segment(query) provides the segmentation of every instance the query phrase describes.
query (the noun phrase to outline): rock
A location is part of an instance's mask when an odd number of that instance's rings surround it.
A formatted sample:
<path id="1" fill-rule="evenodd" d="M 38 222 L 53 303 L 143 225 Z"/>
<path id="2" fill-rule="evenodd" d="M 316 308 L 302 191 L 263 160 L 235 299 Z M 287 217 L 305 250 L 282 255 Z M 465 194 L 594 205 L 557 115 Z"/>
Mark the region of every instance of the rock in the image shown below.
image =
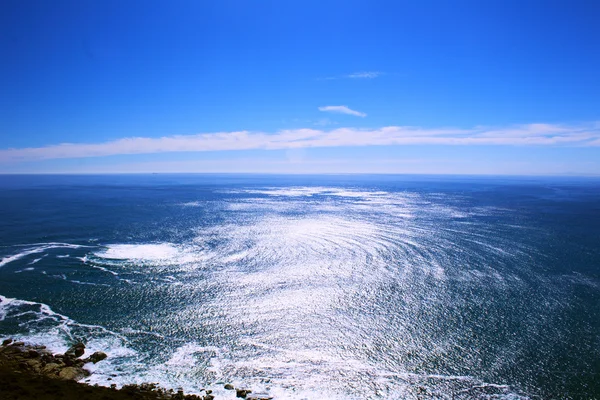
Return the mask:
<path id="1" fill-rule="evenodd" d="M 73 367 L 64 367 L 58 374 L 59 378 L 67 380 L 78 380 L 86 376 L 86 371 L 79 368 Z"/>
<path id="2" fill-rule="evenodd" d="M 24 346 L 24 342 L 14 342 L 10 345 L 14 347 L 19 347 Z"/>
<path id="3" fill-rule="evenodd" d="M 83 355 L 85 351 L 85 346 L 82 342 L 78 342 L 70 347 L 65 353 L 66 354 L 63 355 L 77 358 Z"/>
<path id="4" fill-rule="evenodd" d="M 67 357 L 62 358 L 62 360 L 64 363 L 64 364 L 68 366 L 81 367 L 85 364 L 86 361 L 82 359 L 75 358 L 67 356 Z"/>
<path id="5" fill-rule="evenodd" d="M 48 363 L 42 368 L 41 372 L 46 375 L 50 376 L 54 376 L 57 375 L 61 368 L 61 365 L 60 365 L 56 363 Z"/>
<path id="6" fill-rule="evenodd" d="M 34 370 L 32 371 L 40 372 L 42 366 L 40 361 L 36 359 L 31 359 L 27 361 L 25 361 L 25 363 L 29 369 Z"/>
<path id="7" fill-rule="evenodd" d="M 6 346 L 13 342 L 13 339 L 11 338 L 7 338 L 9 339 L 5 339 L 2 343 L 2 346 Z"/>
<path id="8" fill-rule="evenodd" d="M 67 366 L 73 366 L 75 363 L 75 359 L 69 356 L 67 356 L 60 359 L 58 360 L 60 360 Z"/>
<path id="9" fill-rule="evenodd" d="M 246 398 L 246 396 L 252 392 L 251 390 L 241 389 L 236 389 L 236 397 L 241 398 Z"/>
<path id="10" fill-rule="evenodd" d="M 9 355 L 9 354 L 13 354 L 15 355 L 20 353 L 24 350 L 20 347 L 11 345 L 4 348 L 3 349 L 3 353 Z"/>
<path id="11" fill-rule="evenodd" d="M 216 397 L 211 394 L 206 394 L 203 398 L 203 400 L 214 400 L 215 398 Z"/>
<path id="12" fill-rule="evenodd" d="M 28 356 L 32 358 L 36 358 L 40 357 L 40 353 L 37 351 L 33 349 L 29 349 L 28 352 Z"/>
<path id="13" fill-rule="evenodd" d="M 234 386 L 228 383 L 229 384 L 225 384 L 224 387 L 224 389 L 229 390 L 234 390 Z"/>
<path id="14" fill-rule="evenodd" d="M 56 359 L 51 353 L 46 351 L 42 351 L 41 354 L 41 360 L 46 363 L 52 363 L 59 360 L 60 359 Z"/>
<path id="15" fill-rule="evenodd" d="M 84 362 L 93 362 L 94 364 L 107 358 L 107 356 L 104 352 L 98 351 L 97 351 L 84 360 Z"/>

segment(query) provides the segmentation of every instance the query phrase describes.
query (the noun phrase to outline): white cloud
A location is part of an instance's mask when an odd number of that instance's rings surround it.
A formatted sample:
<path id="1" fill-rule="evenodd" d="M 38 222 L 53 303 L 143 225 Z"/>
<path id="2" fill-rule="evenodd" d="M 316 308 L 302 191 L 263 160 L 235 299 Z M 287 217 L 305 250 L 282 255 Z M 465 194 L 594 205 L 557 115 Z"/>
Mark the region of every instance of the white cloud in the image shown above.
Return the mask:
<path id="1" fill-rule="evenodd" d="M 365 113 L 353 110 L 348 107 L 344 105 L 339 105 L 341 106 L 328 106 L 318 107 L 319 111 L 328 112 L 339 113 L 356 116 L 361 117 L 366 117 L 367 114 Z"/>
<path id="2" fill-rule="evenodd" d="M 40 147 L 8 149 L 0 150 L 0 162 L 11 163 L 37 160 L 97 157 L 119 155 L 189 152 L 226 151 L 259 149 L 269 150 L 278 149 L 292 149 L 325 147 L 408 145 L 502 145 L 525 146 L 600 146 L 600 125 L 596 123 L 573 126 L 546 124 L 531 124 L 498 128 L 476 127 L 468 129 L 456 128 L 425 128 L 405 126 L 390 126 L 373 129 L 347 128 L 339 128 L 330 130 L 316 129 L 302 129 L 284 130 L 273 133 L 241 131 L 168 136 L 158 138 L 140 137 L 130 137 L 102 143 L 90 144 L 65 143 Z"/>
<path id="3" fill-rule="evenodd" d="M 339 124 L 335 121 L 333 121 L 328 118 L 323 118 L 313 122 L 313 125 L 318 126 L 324 127 L 325 126 L 335 125 Z"/>
<path id="4" fill-rule="evenodd" d="M 358 79 L 362 78 L 363 79 L 372 79 L 378 77 L 382 75 L 382 73 L 377 71 L 366 71 L 362 72 L 358 72 L 346 75 L 347 78 Z"/>
<path id="5" fill-rule="evenodd" d="M 332 76 L 324 78 L 326 80 L 349 79 L 373 79 L 383 75 L 385 74 L 383 72 L 375 71 L 359 71 L 361 72 L 356 72 L 344 75 Z"/>

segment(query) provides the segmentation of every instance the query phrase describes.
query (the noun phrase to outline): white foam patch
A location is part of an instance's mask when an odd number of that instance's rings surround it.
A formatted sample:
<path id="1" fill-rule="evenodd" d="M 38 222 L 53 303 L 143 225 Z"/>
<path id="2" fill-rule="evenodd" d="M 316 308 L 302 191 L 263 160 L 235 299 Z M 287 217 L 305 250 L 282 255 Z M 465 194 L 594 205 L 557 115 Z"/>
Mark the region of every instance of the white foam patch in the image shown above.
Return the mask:
<path id="1" fill-rule="evenodd" d="M 20 273 L 30 271 L 32 271 L 36 269 L 33 267 L 27 267 L 29 268 L 25 268 L 20 270 L 14 271 L 14 273 Z"/>
<path id="2" fill-rule="evenodd" d="M 110 287 L 110 285 L 101 283 L 87 282 L 76 280 L 74 280 L 64 279 L 68 282 L 76 284 L 82 285 L 99 286 Z"/>
<path id="3" fill-rule="evenodd" d="M 206 353 L 218 353 L 222 352 L 222 349 L 212 346 L 201 346 L 193 343 L 189 343 L 176 349 L 169 360 L 164 364 L 170 367 L 177 368 L 187 368 L 194 367 L 198 362 L 197 354 L 203 355 Z"/>
<path id="4" fill-rule="evenodd" d="M 34 260 L 28 263 L 28 265 L 32 265 L 35 264 L 40 261 L 48 255 L 46 254 L 42 256 L 42 257 L 34 259 Z"/>
<path id="5" fill-rule="evenodd" d="M 102 266 L 94 264 L 92 264 L 92 267 L 101 271 L 106 272 L 114 276 L 119 276 L 119 273 L 116 272 Z M 86 260 L 84 263 L 85 263 L 88 261 Z"/>
<path id="6" fill-rule="evenodd" d="M 198 201 L 191 201 L 193 202 L 180 203 L 179 205 L 183 207 L 199 207 L 203 205 L 204 204 Z"/>
<path id="7" fill-rule="evenodd" d="M 128 260 L 151 261 L 163 261 L 175 258 L 181 253 L 178 248 L 171 244 L 165 243 L 160 244 L 119 244 L 107 245 L 105 250 L 100 252 L 95 253 L 96 256 L 109 259 Z"/>
<path id="8" fill-rule="evenodd" d="M 107 260 L 112 260 L 129 261 L 144 264 L 169 265 L 182 265 L 199 262 L 202 258 L 201 252 L 197 252 L 193 249 L 175 245 L 170 243 L 159 243 L 157 244 L 114 244 L 106 245 L 104 250 L 94 253 L 96 257 Z"/>

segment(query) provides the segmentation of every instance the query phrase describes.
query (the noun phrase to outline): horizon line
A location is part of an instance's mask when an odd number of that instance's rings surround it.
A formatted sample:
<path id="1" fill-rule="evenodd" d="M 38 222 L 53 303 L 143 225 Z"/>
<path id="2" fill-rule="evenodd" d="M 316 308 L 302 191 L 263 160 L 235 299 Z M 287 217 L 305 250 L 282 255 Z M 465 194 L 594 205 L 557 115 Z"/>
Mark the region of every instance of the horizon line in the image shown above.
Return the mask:
<path id="1" fill-rule="evenodd" d="M 445 176 L 468 177 L 521 177 L 525 178 L 530 177 L 583 178 L 600 178 L 600 174 L 565 173 L 559 174 L 554 173 L 550 174 L 539 173 L 537 174 L 530 173 L 526 174 L 496 173 L 423 173 L 415 172 L 411 173 L 405 172 L 335 172 L 329 173 L 325 172 L 321 173 L 285 172 L 216 172 L 211 172 L 0 172 L 0 176 L 81 176 L 85 175 L 89 176 L 108 175 L 259 175 L 282 176 L 337 176 L 360 175 L 408 176 Z"/>

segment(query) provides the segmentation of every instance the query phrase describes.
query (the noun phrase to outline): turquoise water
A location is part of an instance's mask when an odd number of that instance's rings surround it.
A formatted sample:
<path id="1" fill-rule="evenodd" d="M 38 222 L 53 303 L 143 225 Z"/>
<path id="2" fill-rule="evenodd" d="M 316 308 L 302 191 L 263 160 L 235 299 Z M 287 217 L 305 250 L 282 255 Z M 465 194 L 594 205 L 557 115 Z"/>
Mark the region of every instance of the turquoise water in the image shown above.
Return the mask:
<path id="1" fill-rule="evenodd" d="M 0 334 L 43 343 L 60 352 L 76 339 L 87 341 L 88 351 L 104 350 L 110 358 L 94 366 L 90 382 L 106 385 L 149 381 L 193 393 L 210 386 L 222 399 L 235 396 L 221 388 L 226 381 L 285 399 L 514 398 L 600 398 L 600 180 L 578 178 L 502 178 L 387 176 L 122 175 L 109 176 L 0 176 Z"/>

